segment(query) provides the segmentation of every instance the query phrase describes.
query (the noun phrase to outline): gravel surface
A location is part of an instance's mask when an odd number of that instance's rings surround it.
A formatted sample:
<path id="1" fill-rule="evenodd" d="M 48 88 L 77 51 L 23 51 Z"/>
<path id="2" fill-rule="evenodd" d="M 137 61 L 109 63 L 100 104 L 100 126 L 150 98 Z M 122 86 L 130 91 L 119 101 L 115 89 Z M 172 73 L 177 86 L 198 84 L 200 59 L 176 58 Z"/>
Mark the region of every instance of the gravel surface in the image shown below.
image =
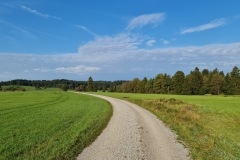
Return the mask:
<path id="1" fill-rule="evenodd" d="M 99 95 L 92 95 L 104 99 L 108 101 L 112 104 L 113 108 L 113 115 L 107 127 L 103 131 L 99 137 L 89 147 L 85 148 L 81 154 L 80 153 L 76 160 L 186 160 L 190 159 L 188 156 L 188 151 L 181 143 L 177 142 L 175 134 L 168 128 L 154 115 L 148 111 L 136 105 L 126 101 Z"/>

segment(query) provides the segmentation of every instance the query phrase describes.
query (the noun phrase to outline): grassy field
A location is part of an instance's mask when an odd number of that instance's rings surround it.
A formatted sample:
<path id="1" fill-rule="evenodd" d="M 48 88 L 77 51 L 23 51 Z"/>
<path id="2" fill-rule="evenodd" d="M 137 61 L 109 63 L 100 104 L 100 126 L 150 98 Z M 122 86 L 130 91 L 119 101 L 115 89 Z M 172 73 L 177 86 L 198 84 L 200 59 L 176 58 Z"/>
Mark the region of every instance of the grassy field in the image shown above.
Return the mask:
<path id="1" fill-rule="evenodd" d="M 109 103 L 103 100 L 94 97 L 72 93 L 63 92 L 54 90 L 56 91 L 36 91 L 14 92 L 0 92 L 0 149 L 0 159 L 72 159 L 96 138 L 107 124 L 112 114 L 112 109 Z"/>
<path id="2" fill-rule="evenodd" d="M 183 141 L 189 148 L 193 159 L 212 160 L 240 160 L 240 96 L 213 96 L 209 95 L 201 96 L 167 95 L 151 94 L 142 94 L 120 93 L 109 93 L 97 92 L 100 94 L 117 98 L 129 100 L 149 110 L 155 114 L 179 135 L 179 139 Z"/>

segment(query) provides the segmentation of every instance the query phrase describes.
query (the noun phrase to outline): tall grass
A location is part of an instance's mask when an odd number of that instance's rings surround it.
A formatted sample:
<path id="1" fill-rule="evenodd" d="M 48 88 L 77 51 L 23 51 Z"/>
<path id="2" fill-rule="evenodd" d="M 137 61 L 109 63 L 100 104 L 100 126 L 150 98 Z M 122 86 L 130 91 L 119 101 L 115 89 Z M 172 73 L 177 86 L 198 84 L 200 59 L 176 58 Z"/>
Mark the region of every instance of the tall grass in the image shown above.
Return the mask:
<path id="1" fill-rule="evenodd" d="M 240 96 L 230 96 L 226 97 L 222 96 L 182 96 L 178 95 L 136 94 L 112 93 L 97 93 L 122 99 L 126 99 L 143 107 L 155 114 L 166 124 L 178 134 L 178 138 L 189 148 L 193 159 L 208 160 L 235 160 L 240 159 L 240 137 L 239 139 L 240 131 Z"/>
<path id="2" fill-rule="evenodd" d="M 93 97 L 71 93 L 51 91 L 30 91 L 26 92 L 12 92 L 0 93 L 0 149 L 0 159 L 72 159 L 76 156 L 99 135 L 108 122 L 112 113 L 112 109 L 109 103 L 103 100 Z"/>

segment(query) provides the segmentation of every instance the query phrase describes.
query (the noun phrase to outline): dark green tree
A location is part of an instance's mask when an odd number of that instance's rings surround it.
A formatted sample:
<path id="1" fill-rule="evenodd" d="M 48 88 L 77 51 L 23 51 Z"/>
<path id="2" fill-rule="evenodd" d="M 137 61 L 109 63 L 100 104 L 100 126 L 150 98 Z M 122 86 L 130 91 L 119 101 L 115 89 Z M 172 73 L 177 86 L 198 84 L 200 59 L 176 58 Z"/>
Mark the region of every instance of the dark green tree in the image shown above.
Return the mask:
<path id="1" fill-rule="evenodd" d="M 209 75 L 209 70 L 207 69 L 203 69 L 202 74 L 204 76 Z"/>
<path id="2" fill-rule="evenodd" d="M 134 78 L 132 82 L 133 93 L 140 93 L 141 89 L 141 84 L 140 86 L 141 82 L 138 78 Z"/>
<path id="3" fill-rule="evenodd" d="M 154 78 L 153 91 L 154 93 L 158 94 L 162 93 L 162 88 L 164 76 L 163 74 L 159 74 Z"/>
<path id="4" fill-rule="evenodd" d="M 111 83 L 109 89 L 108 87 L 108 92 L 116 92 L 116 85 L 112 83 L 112 85 Z"/>
<path id="5" fill-rule="evenodd" d="M 150 78 L 147 82 L 145 86 L 145 93 L 148 93 L 152 94 L 153 92 L 154 79 Z"/>
<path id="6" fill-rule="evenodd" d="M 208 94 L 210 91 L 210 77 L 209 79 L 210 75 L 211 74 L 203 74 L 203 81 L 201 90 L 202 94 Z"/>
<path id="7" fill-rule="evenodd" d="M 231 94 L 236 94 L 234 95 L 239 94 L 240 94 L 240 71 L 238 67 L 236 66 L 235 66 L 230 73 L 230 88 Z"/>
<path id="8" fill-rule="evenodd" d="M 87 91 L 89 92 L 93 92 L 94 90 L 93 81 L 92 77 L 90 77 L 88 78 Z"/>
<path id="9" fill-rule="evenodd" d="M 172 82 L 170 75 L 164 74 L 164 76 L 162 82 L 162 88 L 161 93 L 165 94 L 169 94 L 171 89 L 170 86 L 171 88 L 171 80 Z"/>
<path id="10" fill-rule="evenodd" d="M 148 81 L 146 77 L 144 77 L 142 81 L 140 83 L 140 93 L 146 93 L 145 87 Z"/>
<path id="11" fill-rule="evenodd" d="M 190 90 L 191 95 L 193 95 L 204 94 L 200 91 L 203 91 L 201 90 L 203 82 L 203 78 L 201 72 L 200 72 L 198 67 L 197 66 L 193 72 L 192 70 L 189 76 L 189 80 Z"/>
<path id="12" fill-rule="evenodd" d="M 184 80 L 182 94 L 187 95 L 191 95 L 192 93 L 192 89 L 190 85 L 191 85 L 190 79 L 190 75 L 187 75 Z"/>
<path id="13" fill-rule="evenodd" d="M 229 95 L 233 94 L 231 91 L 231 78 L 230 73 L 227 73 L 225 77 L 224 84 L 223 88 L 224 94 Z"/>
<path id="14" fill-rule="evenodd" d="M 67 91 L 68 89 L 68 85 L 67 84 L 63 84 L 62 83 L 61 88 L 63 91 Z"/>
<path id="15" fill-rule="evenodd" d="M 185 74 L 181 71 L 177 71 L 172 78 L 172 83 L 174 91 L 174 94 L 183 94 L 183 86 L 185 78 Z"/>

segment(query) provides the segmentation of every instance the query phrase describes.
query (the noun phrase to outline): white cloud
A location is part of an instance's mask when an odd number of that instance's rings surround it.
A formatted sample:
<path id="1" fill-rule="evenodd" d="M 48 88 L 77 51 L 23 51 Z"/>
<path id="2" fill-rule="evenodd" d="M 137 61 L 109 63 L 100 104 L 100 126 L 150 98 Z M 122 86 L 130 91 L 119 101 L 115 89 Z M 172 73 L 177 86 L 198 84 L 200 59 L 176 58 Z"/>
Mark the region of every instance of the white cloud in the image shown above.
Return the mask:
<path id="1" fill-rule="evenodd" d="M 161 39 L 162 44 L 166 45 L 170 44 L 170 41 L 163 39 Z"/>
<path id="2" fill-rule="evenodd" d="M 43 18 L 50 19 L 51 18 L 52 19 L 61 20 L 61 18 L 59 17 L 53 16 L 48 14 L 42 13 L 36 10 L 30 8 L 23 5 L 22 4 L 21 8 L 26 11 L 32 14 L 34 14 Z"/>
<path id="3" fill-rule="evenodd" d="M 78 65 L 80 66 L 70 67 L 61 67 L 54 69 L 58 72 L 68 73 L 77 74 L 83 74 L 87 72 L 87 73 L 92 72 L 98 71 L 101 69 L 98 67 L 90 67 L 83 65 Z"/>
<path id="4" fill-rule="evenodd" d="M 146 45 L 150 47 L 151 46 L 153 46 L 156 42 L 157 41 L 153 39 L 148 41 L 147 40 Z"/>
<path id="5" fill-rule="evenodd" d="M 197 46 L 179 47 L 163 49 L 157 49 L 162 52 L 167 52 L 170 54 L 180 54 L 187 57 L 205 56 L 223 56 L 238 55 L 238 53 L 240 50 L 240 43 L 232 43 L 228 44 L 213 44 L 201 46 Z"/>
<path id="6" fill-rule="evenodd" d="M 52 70 L 44 67 L 42 68 L 34 68 L 33 71 L 40 72 L 51 72 Z M 24 70 L 24 72 L 25 72 L 25 71 Z"/>
<path id="7" fill-rule="evenodd" d="M 99 35 L 95 33 L 91 31 L 91 30 L 84 26 L 78 25 L 75 26 L 89 33 L 94 36 L 98 36 Z"/>
<path id="8" fill-rule="evenodd" d="M 126 79 L 131 79 L 134 77 L 139 77 L 140 70 L 143 76 L 148 76 L 152 77 L 161 72 L 172 73 L 176 72 L 178 70 L 189 71 L 189 68 L 192 69 L 197 66 L 204 67 L 216 67 L 220 70 L 229 70 L 233 65 L 240 64 L 240 43 L 224 44 L 214 44 L 202 46 L 175 47 L 169 48 L 157 48 L 151 49 L 142 47 L 152 46 L 156 43 L 156 39 L 146 36 L 142 36 L 132 33 L 133 29 L 141 28 L 147 25 L 157 25 L 163 21 L 165 17 L 165 13 L 157 13 L 153 14 L 142 15 L 132 19 L 127 27 L 128 32 L 109 36 L 104 36 L 98 35 L 86 27 L 79 25 L 74 25 L 77 27 L 89 33 L 94 36 L 94 39 L 78 47 L 78 53 L 55 55 L 16 54 L 10 53 L 0 53 L 0 76 L 2 72 L 5 75 L 0 80 L 17 78 L 32 79 L 51 79 L 58 78 L 79 79 L 79 74 L 81 79 L 85 79 L 89 76 L 93 76 L 97 79 L 107 80 Z M 226 19 L 218 19 L 207 24 L 182 30 L 180 34 L 185 34 L 202 31 L 222 26 L 226 24 Z M 58 18 L 56 17 L 41 13 L 28 7 L 22 6 L 23 9 L 33 14 L 35 14 L 44 18 Z M 9 23 L 0 20 L 0 22 L 21 32 L 26 32 L 26 31 Z M 166 45 L 171 42 L 165 39 L 160 39 L 159 41 Z"/>
<path id="9" fill-rule="evenodd" d="M 212 21 L 209 23 L 195 27 L 191 27 L 186 29 L 184 29 L 179 33 L 182 34 L 187 34 L 197 32 L 199 32 L 215 28 L 223 26 L 227 23 L 227 20 L 223 18 L 219 19 L 217 19 Z"/>
<path id="10" fill-rule="evenodd" d="M 157 25 L 163 21 L 164 21 L 165 17 L 165 14 L 163 13 L 155 13 L 151 14 L 147 14 L 136 17 L 132 19 L 129 23 L 127 27 L 128 30 L 131 30 L 137 28 L 142 28 L 143 26 L 150 25 L 150 24 L 153 25 Z"/>
<path id="11" fill-rule="evenodd" d="M 198 65 L 202 70 L 203 68 L 213 69 L 217 67 L 219 70 L 223 70 L 225 73 L 230 71 L 234 65 L 240 65 L 240 43 L 222 44 L 214 44 L 202 46 L 195 46 L 181 47 L 146 49 L 141 48 L 143 42 L 142 38 L 126 34 L 118 34 L 120 35 L 99 37 L 94 40 L 79 47 L 79 53 L 66 54 L 62 55 L 44 55 L 24 54 L 0 53 L 0 62 L 1 66 L 0 71 L 0 75 L 3 75 L 0 80 L 4 80 L 21 78 L 26 79 L 54 79 L 59 78 L 78 79 L 87 80 L 88 76 L 93 76 L 94 79 L 103 80 L 130 79 L 137 77 L 141 78 L 145 76 L 152 77 L 159 73 L 165 72 L 173 75 L 177 70 L 181 70 L 187 73 Z M 141 70 L 144 72 L 139 72 L 136 70 Z"/>
<path id="12" fill-rule="evenodd" d="M 83 57 L 83 61 L 90 62 L 94 61 L 96 63 L 109 61 L 113 62 L 118 61 L 127 57 L 126 54 L 129 54 L 129 58 L 130 58 L 132 54 L 127 53 L 131 52 L 137 49 L 139 45 L 143 43 L 141 38 L 140 37 L 122 33 L 123 34 L 118 34 L 114 36 L 100 36 L 95 38 L 94 40 L 87 43 L 86 44 L 79 47 L 79 52 L 81 57 Z"/>
<path id="13" fill-rule="evenodd" d="M 213 66 L 225 71 L 231 70 L 232 65 L 229 65 L 229 62 L 233 62 L 231 57 L 235 57 L 234 64 L 240 63 L 240 43 L 224 44 L 214 44 L 202 46 L 175 47 L 162 49 L 162 48 L 149 49 L 145 49 L 141 48 L 144 41 L 141 37 L 134 37 L 133 35 L 123 34 L 114 36 L 98 37 L 93 41 L 81 46 L 79 49 L 80 56 L 83 61 L 89 64 L 93 64 L 102 67 L 101 71 L 105 74 L 109 72 L 113 75 L 120 71 L 124 72 L 125 76 L 129 75 L 134 77 L 134 73 L 132 72 L 134 68 L 150 69 L 152 70 L 151 74 L 162 72 L 158 68 L 166 69 L 168 73 L 175 72 L 182 69 L 184 71 L 194 68 L 199 65 L 201 67 L 208 65 L 209 69 Z M 222 62 L 217 64 L 216 61 Z M 225 65 L 228 65 L 228 67 L 224 68 Z M 150 74 L 149 72 L 144 74 Z"/>

